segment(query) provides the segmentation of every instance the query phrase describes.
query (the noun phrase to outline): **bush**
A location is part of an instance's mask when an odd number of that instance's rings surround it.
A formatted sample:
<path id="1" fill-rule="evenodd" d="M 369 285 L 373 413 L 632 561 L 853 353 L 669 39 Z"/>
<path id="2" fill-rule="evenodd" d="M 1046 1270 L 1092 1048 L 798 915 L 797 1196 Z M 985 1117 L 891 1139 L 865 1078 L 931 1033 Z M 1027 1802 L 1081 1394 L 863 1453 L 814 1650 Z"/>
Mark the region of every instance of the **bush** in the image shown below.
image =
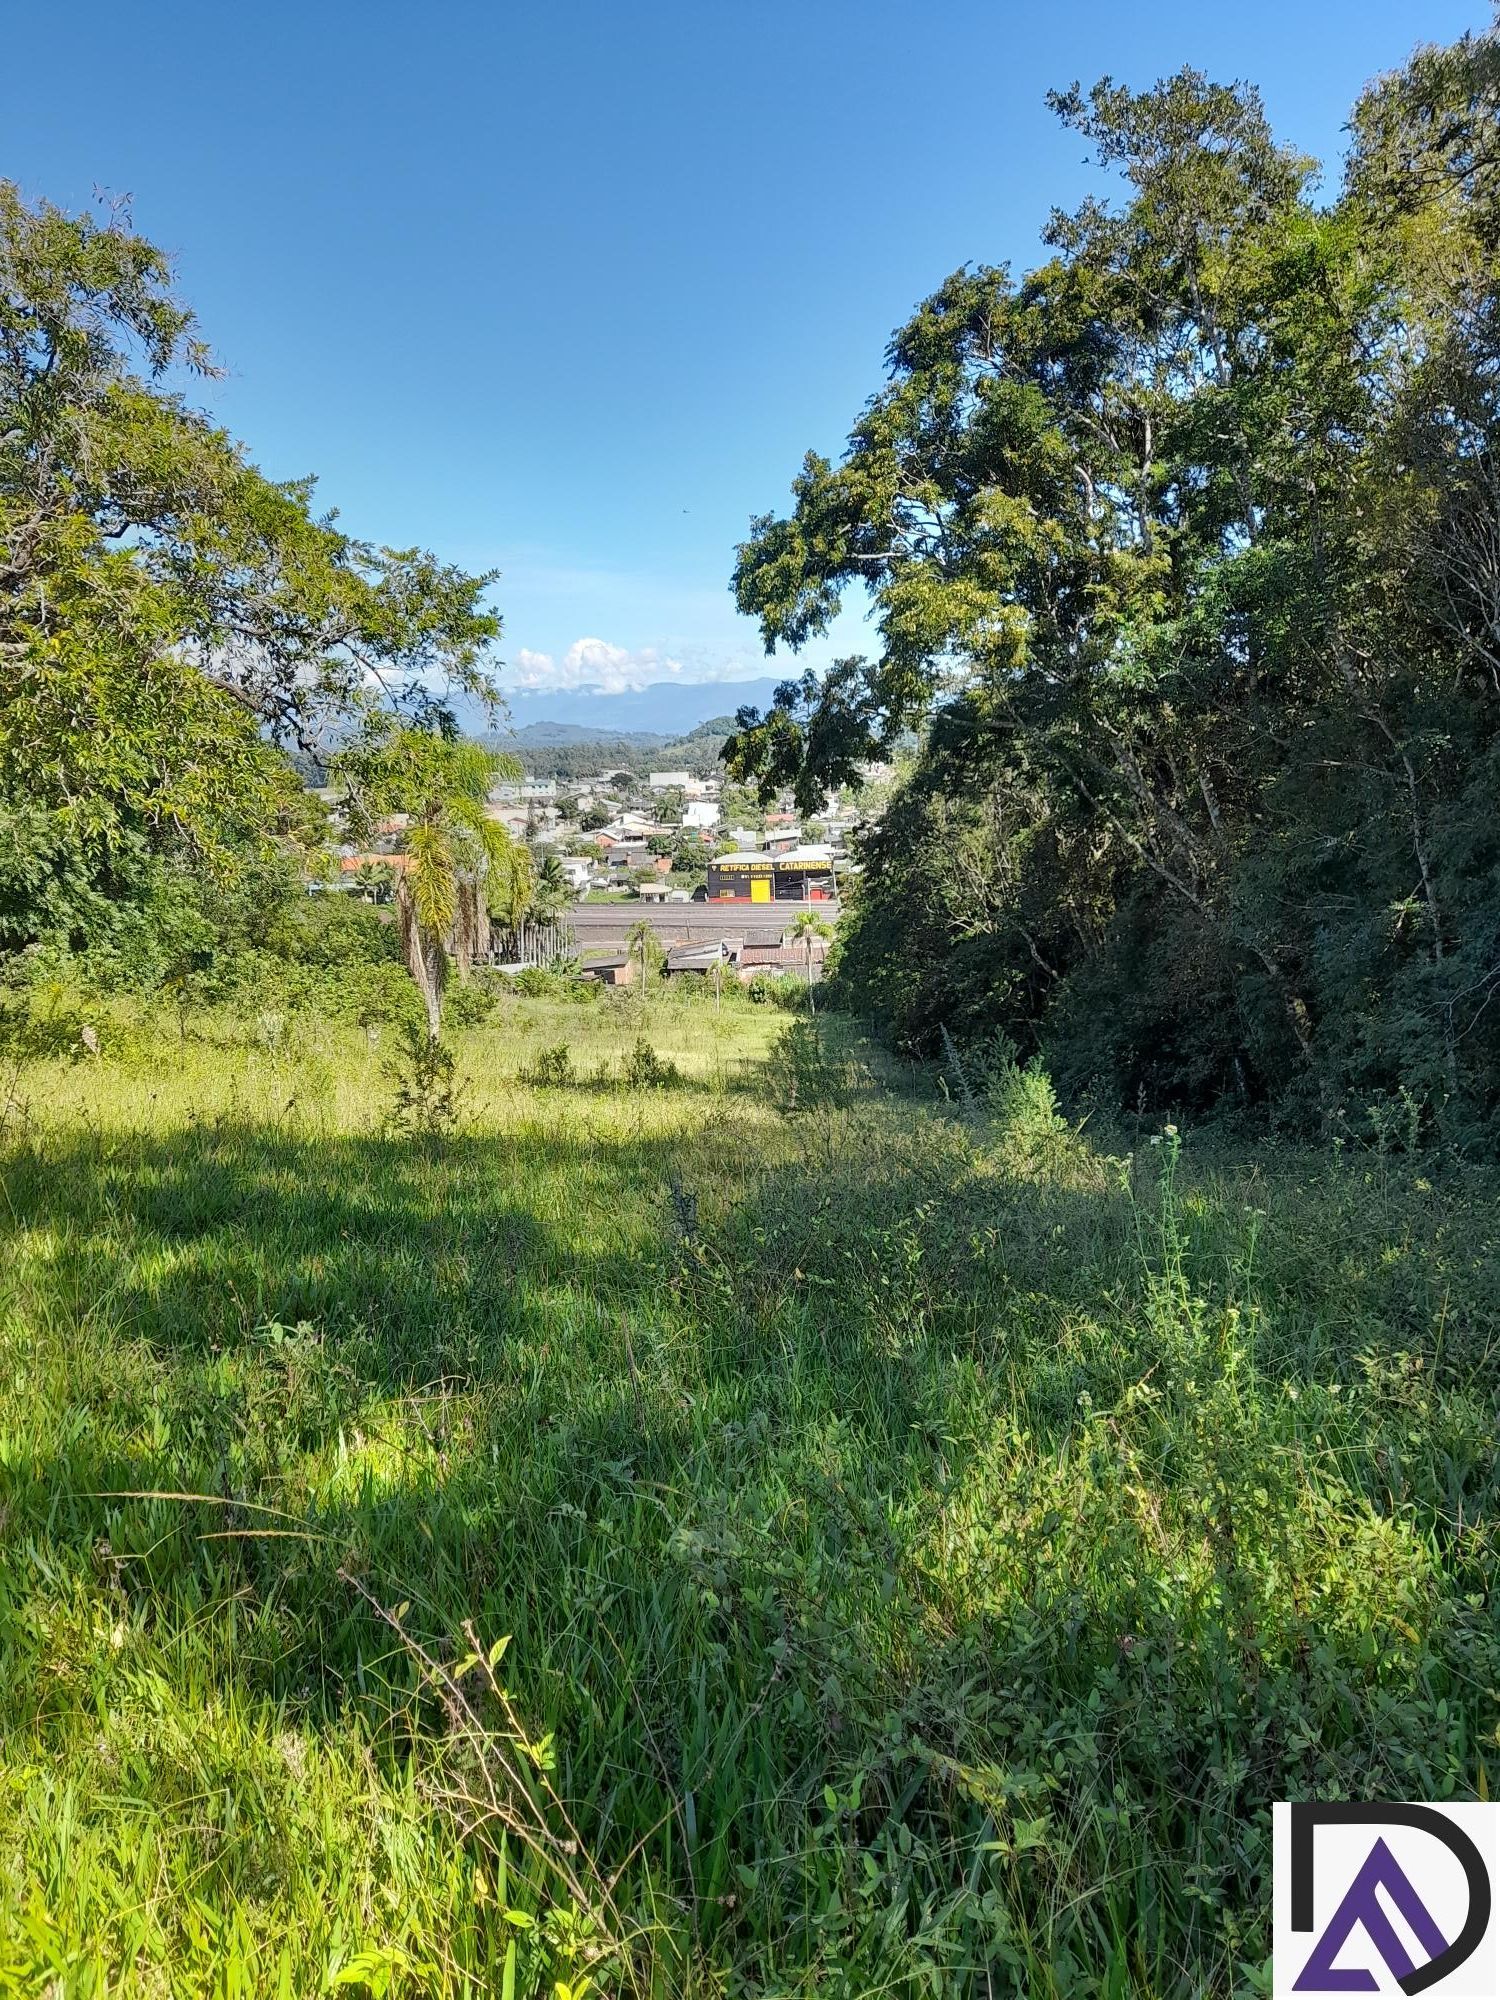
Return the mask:
<path id="1" fill-rule="evenodd" d="M 751 1004 L 773 1007 L 792 1014 L 809 1014 L 808 988 L 805 980 L 790 973 L 756 971 L 744 989 Z"/>
<path id="2" fill-rule="evenodd" d="M 488 975 L 495 983 L 495 991 L 506 991 L 522 997 L 559 1000 L 581 1004 L 597 1004 L 603 990 L 597 981 L 583 977 L 573 964 L 551 970 L 529 966 L 516 974 Z"/>
<path id="3" fill-rule="evenodd" d="M 454 1027 L 474 1027 L 482 1025 L 492 1017 L 498 1004 L 498 995 L 493 985 L 481 972 L 453 982 L 447 990 L 444 1003 L 447 1019 Z"/>
<path id="4" fill-rule="evenodd" d="M 332 1019 L 350 1019 L 363 1028 L 389 1023 L 426 1022 L 421 999 L 405 968 L 395 963 L 353 966 L 336 981 L 322 980 L 316 988 L 318 1006 Z"/>
<path id="5" fill-rule="evenodd" d="M 706 972 L 691 972 L 674 975 L 668 983 L 673 998 L 685 1005 L 697 1008 L 716 1005 L 715 973 L 711 970 Z M 747 989 L 736 976 L 732 967 L 726 964 L 719 980 L 718 1004 L 726 1008 L 734 1007 L 741 1008 L 751 1003 Z"/>
<path id="6" fill-rule="evenodd" d="M 396 1052 L 385 1071 L 395 1087 L 395 1099 L 390 1121 L 393 1128 L 414 1137 L 435 1138 L 453 1131 L 459 1119 L 459 1091 L 454 1054 L 447 1044 L 430 1036 L 423 1021 L 408 1021 L 401 1026 Z"/>
<path id="7" fill-rule="evenodd" d="M 782 1107 L 789 1115 L 816 1108 L 830 1108 L 846 1104 L 853 1093 L 855 1076 L 851 1065 L 826 1051 L 811 1020 L 794 1021 L 782 1031 L 771 1051 L 772 1070 L 779 1082 Z"/>
<path id="8" fill-rule="evenodd" d="M 571 1050 L 566 1043 L 558 1043 L 540 1049 L 529 1066 L 521 1072 L 522 1080 L 539 1087 L 564 1087 L 575 1081 Z"/>
<path id="9" fill-rule="evenodd" d="M 396 929 L 388 914 L 346 894 L 302 894 L 288 898 L 273 910 L 263 941 L 265 951 L 290 963 L 331 970 L 385 964 L 399 964 L 399 948 Z"/>
<path id="10" fill-rule="evenodd" d="M 681 1074 L 675 1063 L 660 1056 L 644 1036 L 637 1040 L 622 1067 L 622 1081 L 626 1087 L 634 1089 L 660 1088 L 675 1086 L 681 1082 Z"/>
<path id="11" fill-rule="evenodd" d="M 528 966 L 518 973 L 509 976 L 512 991 L 524 998 L 551 998 L 560 997 L 561 982 L 557 976 L 539 967 Z"/>
<path id="12" fill-rule="evenodd" d="M 942 1031 L 953 1087 L 967 1116 L 986 1112 L 997 1126 L 1008 1163 L 1028 1173 L 1059 1173 L 1068 1162 L 1084 1151 L 1076 1128 L 1059 1112 L 1053 1085 L 1039 1055 L 1022 1064 L 1014 1042 L 1001 1029 L 961 1052 L 946 1028 Z"/>
<path id="13" fill-rule="evenodd" d="M 63 982 L 48 979 L 0 997 L 0 1052 L 14 1059 L 66 1057 L 78 1060 L 90 1053 L 84 1032 L 91 1027 L 87 1006 L 81 994 Z"/>

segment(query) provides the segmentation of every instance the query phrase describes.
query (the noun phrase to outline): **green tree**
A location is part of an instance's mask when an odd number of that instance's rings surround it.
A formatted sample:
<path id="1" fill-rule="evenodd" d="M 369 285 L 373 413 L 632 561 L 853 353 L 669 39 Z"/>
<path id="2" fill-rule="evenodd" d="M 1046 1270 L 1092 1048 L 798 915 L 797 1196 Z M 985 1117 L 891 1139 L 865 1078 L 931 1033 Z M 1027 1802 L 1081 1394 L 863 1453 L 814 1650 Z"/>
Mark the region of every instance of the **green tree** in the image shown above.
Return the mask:
<path id="1" fill-rule="evenodd" d="M 526 908 L 533 888 L 529 853 L 486 810 L 490 786 L 507 765 L 499 754 L 437 731 L 389 724 L 372 730 L 364 742 L 335 759 L 334 772 L 345 787 L 351 824 L 363 830 L 375 816 L 397 813 L 408 816 L 402 846 L 410 866 L 397 874 L 396 900 L 403 955 L 424 1004 L 430 1038 L 441 1034 L 442 998 L 451 967 L 465 975 L 475 955 L 487 949 L 491 909 L 515 923 Z"/>
<path id="2" fill-rule="evenodd" d="M 554 924 L 573 901 L 573 890 L 556 854 L 548 854 L 534 876 L 528 913 L 537 923 Z"/>
<path id="3" fill-rule="evenodd" d="M 71 885 L 62 896 L 14 871 L 0 897 L 4 945 L 60 931 L 76 943 L 96 933 L 107 911 L 139 891 L 153 858 L 173 852 L 224 872 L 294 808 L 297 778 L 272 742 L 311 744 L 382 704 L 428 720 L 441 711 L 447 688 L 487 694 L 486 656 L 499 622 L 482 601 L 490 577 L 468 575 L 424 553 L 360 543 L 313 509 L 312 481 L 269 481 L 222 428 L 187 401 L 186 386 L 215 372 L 191 311 L 175 295 L 169 263 L 118 207 L 96 219 L 26 202 L 12 182 L 0 182 L 0 814 L 39 864 Z"/>
<path id="4" fill-rule="evenodd" d="M 1498 52 L 1491 35 L 1421 55 L 1361 100 L 1343 192 L 1319 207 L 1308 162 L 1275 143 L 1255 92 L 1184 73 L 1136 94 L 1109 83 L 1055 97 L 1057 112 L 1090 142 L 1112 189 L 1048 223 L 1049 259 L 1019 278 L 989 266 L 956 272 L 892 339 L 887 382 L 857 421 L 841 463 L 808 455 L 785 517 L 760 516 L 738 556 L 735 592 L 771 645 L 797 646 L 826 629 L 847 590 L 867 590 L 881 651 L 784 685 L 768 713 L 741 712 L 725 760 L 766 797 L 791 786 L 804 812 L 915 728 L 928 732 L 923 758 L 873 837 L 842 960 L 855 989 L 920 1038 L 964 1020 L 1062 1044 L 1077 1078 L 1189 1102 L 1277 1100 L 1286 1114 L 1336 1120 L 1347 1103 L 1406 1089 L 1454 1134 L 1493 1105 L 1500 1066 L 1498 866 L 1482 803 L 1497 781 L 1494 689 L 1500 685 L 1500 440 L 1495 433 Z"/>
<path id="5" fill-rule="evenodd" d="M 388 865 L 380 862 L 364 861 L 355 869 L 352 878 L 366 902 L 377 903 L 391 893 L 395 871 Z"/>
<path id="6" fill-rule="evenodd" d="M 701 838 L 694 831 L 678 834 L 670 848 L 673 872 L 697 881 L 706 880 L 709 850 Z"/>
<path id="7" fill-rule="evenodd" d="M 643 1011 L 646 1005 L 648 984 L 651 975 L 664 961 L 664 953 L 656 927 L 646 919 L 638 919 L 629 929 L 626 939 L 627 955 L 635 959 L 638 965 Z"/>

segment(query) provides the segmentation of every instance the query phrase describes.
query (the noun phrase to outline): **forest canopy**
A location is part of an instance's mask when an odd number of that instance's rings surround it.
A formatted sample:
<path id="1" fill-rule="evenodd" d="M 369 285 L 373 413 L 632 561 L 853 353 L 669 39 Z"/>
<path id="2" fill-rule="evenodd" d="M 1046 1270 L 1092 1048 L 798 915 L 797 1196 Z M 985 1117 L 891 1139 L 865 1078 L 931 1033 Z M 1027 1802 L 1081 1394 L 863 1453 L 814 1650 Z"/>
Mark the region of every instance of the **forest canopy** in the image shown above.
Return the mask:
<path id="1" fill-rule="evenodd" d="M 1020 276 L 984 265 L 954 272 L 891 340 L 886 383 L 859 415 L 839 463 L 808 453 L 785 516 L 762 515 L 739 552 L 733 588 L 768 644 L 796 647 L 825 629 L 851 586 L 868 592 L 881 652 L 784 685 L 769 713 L 742 712 L 724 754 L 735 774 L 813 801 L 912 725 L 928 725 L 923 757 L 866 851 L 864 886 L 842 956 L 848 990 L 910 1042 L 999 1031 L 1047 1055 L 1070 1090 L 1128 1104 L 1241 1104 L 1310 1126 L 1400 1115 L 1467 1145 L 1493 1139 L 1500 1068 L 1500 897 L 1496 722 L 1500 712 L 1500 43 L 1489 34 L 1426 50 L 1370 87 L 1355 108 L 1341 183 L 1325 197 L 1314 164 L 1276 140 L 1255 90 L 1186 71 L 1143 93 L 1105 82 L 1051 100 L 1099 161 L 1101 193 L 1046 224 L 1047 261 Z"/>

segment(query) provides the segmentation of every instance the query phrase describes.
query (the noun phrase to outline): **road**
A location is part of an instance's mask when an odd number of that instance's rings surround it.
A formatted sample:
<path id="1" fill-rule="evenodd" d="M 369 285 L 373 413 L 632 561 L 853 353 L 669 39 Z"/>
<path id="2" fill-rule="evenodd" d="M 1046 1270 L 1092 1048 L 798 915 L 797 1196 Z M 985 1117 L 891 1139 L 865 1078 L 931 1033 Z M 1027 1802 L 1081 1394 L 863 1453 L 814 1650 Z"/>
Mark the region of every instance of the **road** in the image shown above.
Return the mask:
<path id="1" fill-rule="evenodd" d="M 812 911 L 832 922 L 839 915 L 836 902 L 777 901 L 770 904 L 722 904 L 696 903 L 655 905 L 633 901 L 614 903 L 583 903 L 572 906 L 565 915 L 577 935 L 579 954 L 585 957 L 623 951 L 628 931 L 643 919 L 655 928 L 664 946 L 682 943 L 709 944 L 726 937 L 741 938 L 748 935 L 774 942 L 804 911 Z"/>

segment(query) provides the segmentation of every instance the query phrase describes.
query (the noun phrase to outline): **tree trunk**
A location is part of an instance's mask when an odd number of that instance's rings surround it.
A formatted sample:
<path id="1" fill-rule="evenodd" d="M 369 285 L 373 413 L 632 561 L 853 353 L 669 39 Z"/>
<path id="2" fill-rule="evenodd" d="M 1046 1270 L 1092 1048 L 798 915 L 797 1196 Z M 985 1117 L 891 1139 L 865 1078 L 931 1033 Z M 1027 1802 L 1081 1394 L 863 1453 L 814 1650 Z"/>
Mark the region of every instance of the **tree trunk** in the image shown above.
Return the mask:
<path id="1" fill-rule="evenodd" d="M 430 1040 L 440 1039 L 442 994 L 446 970 L 446 956 L 442 943 L 427 934 L 418 920 L 409 884 L 404 875 L 398 878 L 396 896 L 399 933 L 403 958 L 423 1000 Z"/>
<path id="2" fill-rule="evenodd" d="M 484 957 L 491 949 L 491 923 L 482 883 L 473 879 L 462 879 L 458 882 L 453 924 L 448 942 L 452 961 L 461 977 L 466 977 L 475 959 Z"/>

